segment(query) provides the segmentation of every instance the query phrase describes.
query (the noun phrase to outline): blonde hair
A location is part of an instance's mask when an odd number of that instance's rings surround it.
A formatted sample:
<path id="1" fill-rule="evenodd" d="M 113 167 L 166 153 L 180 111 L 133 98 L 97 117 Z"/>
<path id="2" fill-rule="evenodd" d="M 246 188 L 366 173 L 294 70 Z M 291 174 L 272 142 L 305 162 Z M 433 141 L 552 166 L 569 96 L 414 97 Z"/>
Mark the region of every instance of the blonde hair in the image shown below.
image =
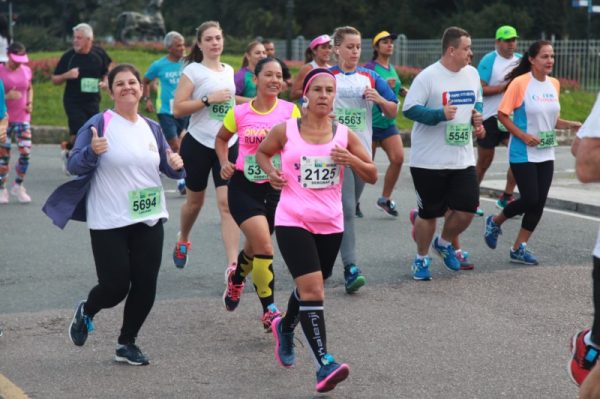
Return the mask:
<path id="1" fill-rule="evenodd" d="M 332 35 L 333 46 L 338 47 L 342 44 L 344 40 L 346 35 L 357 35 L 361 38 L 361 33 L 355 28 L 351 26 L 342 26 L 344 27 L 339 27 L 335 29 Z M 337 51 L 334 52 L 336 59 L 339 59 L 339 55 Z"/>

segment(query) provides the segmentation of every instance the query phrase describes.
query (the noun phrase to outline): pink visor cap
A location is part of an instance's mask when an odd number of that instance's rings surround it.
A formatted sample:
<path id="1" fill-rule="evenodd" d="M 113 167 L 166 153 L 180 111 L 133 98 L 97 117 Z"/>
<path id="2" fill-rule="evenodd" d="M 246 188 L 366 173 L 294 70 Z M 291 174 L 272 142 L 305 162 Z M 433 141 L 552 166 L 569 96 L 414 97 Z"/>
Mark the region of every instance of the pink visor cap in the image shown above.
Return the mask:
<path id="1" fill-rule="evenodd" d="M 329 35 L 325 34 L 319 36 L 312 40 L 309 46 L 311 49 L 315 49 L 317 46 L 331 42 L 331 39 Z"/>
<path id="2" fill-rule="evenodd" d="M 13 62 L 20 63 L 28 63 L 29 61 L 27 54 L 21 54 L 9 53 L 8 55 Z"/>

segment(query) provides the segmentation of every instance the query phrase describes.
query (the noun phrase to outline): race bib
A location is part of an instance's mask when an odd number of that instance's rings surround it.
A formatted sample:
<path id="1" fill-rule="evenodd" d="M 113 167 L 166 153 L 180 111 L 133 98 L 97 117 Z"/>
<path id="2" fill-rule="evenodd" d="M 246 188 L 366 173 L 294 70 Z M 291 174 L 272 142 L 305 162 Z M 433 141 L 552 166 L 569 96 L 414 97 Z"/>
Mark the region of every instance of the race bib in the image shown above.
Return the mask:
<path id="1" fill-rule="evenodd" d="M 452 124 L 448 123 L 446 127 L 446 133 L 445 137 L 446 141 L 446 144 L 454 146 L 463 146 L 468 144 L 472 133 L 472 128 L 471 124 Z"/>
<path id="2" fill-rule="evenodd" d="M 244 175 L 249 181 L 254 182 L 268 180 L 268 176 L 260 167 L 256 162 L 256 158 L 255 155 L 246 155 L 244 159 Z M 272 157 L 272 161 L 275 168 L 281 169 L 281 159 L 279 154 L 277 154 Z"/>
<path id="3" fill-rule="evenodd" d="M 211 104 L 209 107 L 209 115 L 210 119 L 214 120 L 223 121 L 227 112 L 234 106 L 234 101 L 233 99 L 228 102 L 219 103 L 215 104 Z"/>
<path id="4" fill-rule="evenodd" d="M 556 139 L 556 134 L 554 130 L 550 130 L 552 131 L 540 131 L 538 134 L 540 138 L 540 144 L 537 145 L 537 148 L 542 149 L 547 148 L 554 147 L 558 145 Z"/>
<path id="5" fill-rule="evenodd" d="M 130 191 L 128 195 L 129 197 L 129 208 L 131 219 L 139 219 L 158 214 L 162 211 L 161 202 L 162 187 L 153 187 L 149 188 Z"/>
<path id="6" fill-rule="evenodd" d="M 84 93 L 98 93 L 99 91 L 99 79 L 95 78 L 81 78 L 80 83 L 81 92 Z"/>
<path id="7" fill-rule="evenodd" d="M 329 187 L 339 183 L 339 169 L 337 164 L 333 162 L 332 158 L 328 156 L 323 157 L 313 156 L 302 156 L 301 161 L 301 182 L 302 187 L 312 189 L 319 189 Z"/>
<path id="8" fill-rule="evenodd" d="M 356 132 L 363 132 L 367 131 L 366 109 L 362 108 L 354 108 L 344 109 L 338 108 L 335 112 L 338 122 L 347 126 L 352 130 Z"/>

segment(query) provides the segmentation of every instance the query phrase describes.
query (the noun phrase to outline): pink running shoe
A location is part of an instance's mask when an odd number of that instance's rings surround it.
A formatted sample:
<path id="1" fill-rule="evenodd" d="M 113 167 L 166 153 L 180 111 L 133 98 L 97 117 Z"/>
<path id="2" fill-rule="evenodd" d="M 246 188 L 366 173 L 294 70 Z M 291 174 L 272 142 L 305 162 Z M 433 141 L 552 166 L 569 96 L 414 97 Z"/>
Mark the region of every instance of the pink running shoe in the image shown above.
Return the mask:
<path id="1" fill-rule="evenodd" d="M 280 317 L 283 315 L 282 314 L 278 309 L 275 304 L 271 304 L 266 308 L 268 309 L 263 315 L 261 319 L 265 332 L 266 333 L 272 332 L 271 331 L 272 322 L 276 317 Z"/>
<path id="2" fill-rule="evenodd" d="M 234 311 L 237 307 L 239 303 L 241 295 L 244 289 L 245 283 L 235 284 L 232 279 L 235 273 L 238 263 L 234 262 L 229 265 L 225 272 L 225 278 L 226 288 L 223 295 L 223 301 L 225 305 L 227 311 Z"/>

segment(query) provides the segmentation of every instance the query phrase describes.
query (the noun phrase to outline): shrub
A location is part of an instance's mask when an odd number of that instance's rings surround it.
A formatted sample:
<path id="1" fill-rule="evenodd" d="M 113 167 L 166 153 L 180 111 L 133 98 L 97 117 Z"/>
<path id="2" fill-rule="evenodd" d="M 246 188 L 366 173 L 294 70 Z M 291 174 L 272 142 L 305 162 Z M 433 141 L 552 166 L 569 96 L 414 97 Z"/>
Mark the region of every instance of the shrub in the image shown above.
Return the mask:
<path id="1" fill-rule="evenodd" d="M 416 75 L 422 71 L 422 69 L 414 67 L 404 66 L 398 66 L 397 65 L 396 70 L 403 85 L 410 85 L 416 76 Z"/>
<path id="2" fill-rule="evenodd" d="M 44 82 L 50 80 L 55 69 L 59 59 L 55 57 L 38 60 L 30 60 L 29 64 L 28 64 L 32 71 L 33 75 L 33 83 L 39 83 Z"/>
<path id="3" fill-rule="evenodd" d="M 573 91 L 579 91 L 580 89 L 580 85 L 578 81 L 574 79 L 560 78 L 558 78 L 560 85 L 561 91 L 568 91 L 566 92 Z"/>

